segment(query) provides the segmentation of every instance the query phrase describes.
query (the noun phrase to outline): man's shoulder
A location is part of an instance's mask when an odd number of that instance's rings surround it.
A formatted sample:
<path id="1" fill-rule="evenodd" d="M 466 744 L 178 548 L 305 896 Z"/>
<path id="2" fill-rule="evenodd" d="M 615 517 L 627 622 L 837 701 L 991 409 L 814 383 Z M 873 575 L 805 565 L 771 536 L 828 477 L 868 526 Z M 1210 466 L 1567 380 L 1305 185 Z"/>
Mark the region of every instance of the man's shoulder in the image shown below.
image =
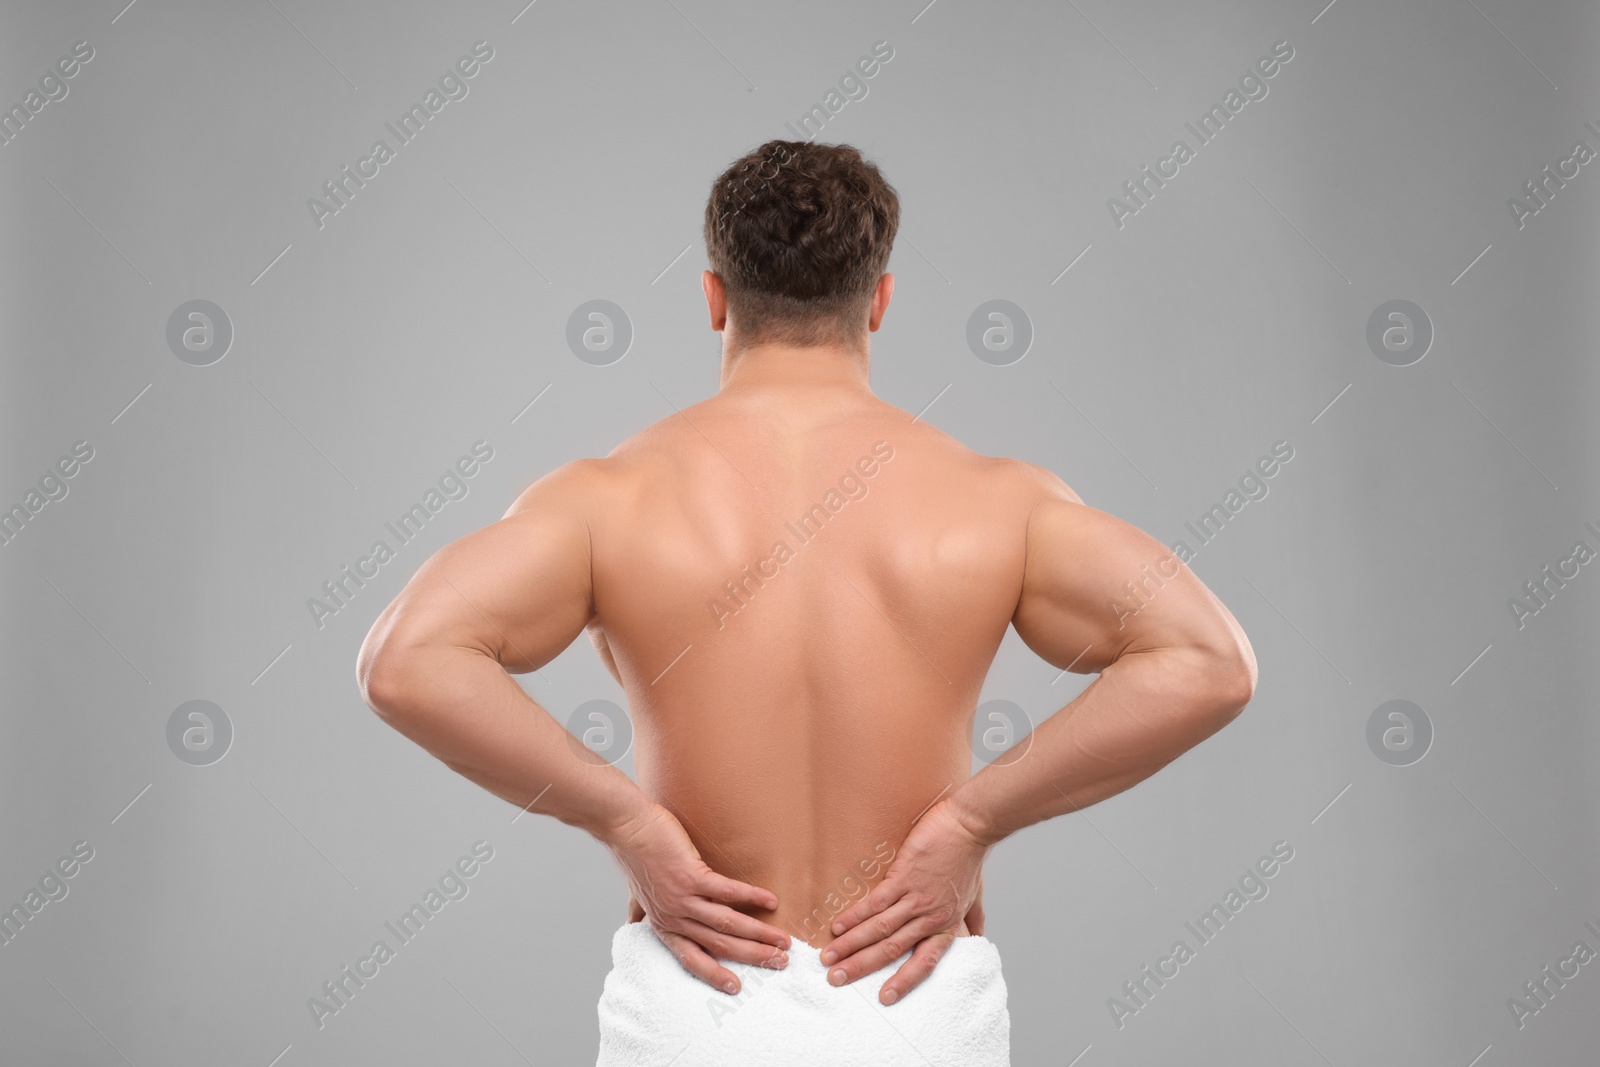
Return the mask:
<path id="1" fill-rule="evenodd" d="M 507 517 L 534 508 L 558 507 L 583 510 L 593 517 L 601 510 L 619 503 L 626 505 L 637 493 L 659 483 L 682 465 L 683 458 L 705 444 L 705 440 L 694 428 L 700 404 L 683 408 L 643 427 L 615 445 L 607 455 L 572 459 L 533 481 L 507 512 Z"/>
<path id="2" fill-rule="evenodd" d="M 573 460 L 559 466 L 538 478 L 521 493 L 507 510 L 503 518 L 562 512 L 577 516 L 591 513 L 600 501 L 613 494 L 625 480 L 623 472 L 626 465 L 612 456 L 600 458 L 585 457 Z"/>
<path id="3" fill-rule="evenodd" d="M 987 455 L 973 450 L 941 433 L 954 447 L 951 462 L 967 467 L 987 482 L 1025 501 L 1031 508 L 1043 502 L 1055 502 L 1065 504 L 1082 504 L 1082 500 L 1059 475 L 1047 468 L 1029 461 L 1012 457 Z"/>
<path id="4" fill-rule="evenodd" d="M 1080 505 L 1084 502 L 1078 495 L 1059 475 L 1045 467 L 1024 460 L 1005 459 L 1009 472 L 1042 502 L 1049 502 Z"/>
<path id="5" fill-rule="evenodd" d="M 970 472 L 997 485 L 1029 497 L 1057 497 L 1071 502 L 1082 503 L 1076 494 L 1058 475 L 1046 468 L 1028 461 L 1006 456 L 994 456 L 979 452 L 957 438 L 916 416 L 897 408 L 890 408 L 904 416 L 907 424 L 904 439 L 915 448 L 929 456 L 934 463 Z"/>
<path id="6" fill-rule="evenodd" d="M 1069 484 L 1055 472 L 1039 464 L 1019 458 L 981 453 L 942 431 L 919 421 L 912 428 L 915 432 L 904 439 L 906 454 L 919 455 L 923 488 L 943 498 L 962 500 L 986 522 L 1009 529 L 1019 526 L 1026 533 L 1042 520 L 1048 526 L 1077 523 L 1088 508 Z"/>

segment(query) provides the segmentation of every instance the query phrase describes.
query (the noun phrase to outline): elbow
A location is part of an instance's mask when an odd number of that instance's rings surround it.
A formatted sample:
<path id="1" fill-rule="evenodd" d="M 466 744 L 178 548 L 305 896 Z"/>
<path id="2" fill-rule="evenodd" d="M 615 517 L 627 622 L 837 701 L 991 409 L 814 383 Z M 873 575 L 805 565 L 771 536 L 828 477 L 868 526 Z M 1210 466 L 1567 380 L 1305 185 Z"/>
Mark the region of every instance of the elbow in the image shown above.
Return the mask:
<path id="1" fill-rule="evenodd" d="M 381 718 L 388 719 L 393 709 L 397 708 L 401 687 L 387 657 L 376 653 L 369 655 L 364 645 L 357 663 L 357 681 L 363 700 L 369 708 Z"/>
<path id="2" fill-rule="evenodd" d="M 1219 658 L 1208 671 L 1207 691 L 1210 716 L 1218 729 L 1233 721 L 1252 700 L 1257 683 L 1258 671 L 1253 652 L 1247 644 L 1237 652 Z"/>
<path id="3" fill-rule="evenodd" d="M 375 671 L 367 674 L 360 679 L 360 689 L 366 706 L 385 721 L 392 723 L 402 709 L 402 689 L 387 671 L 381 672 Z"/>
<path id="4" fill-rule="evenodd" d="M 433 628 L 382 626 L 382 619 L 365 640 L 357 660 L 357 683 L 366 704 L 387 724 L 409 735 L 434 721 L 466 680 L 470 680 L 482 650 L 458 644 Z"/>
<path id="5" fill-rule="evenodd" d="M 1176 654 L 1173 662 L 1181 665 L 1167 683 L 1172 692 L 1181 694 L 1182 717 L 1197 735 L 1204 737 L 1216 732 L 1236 719 L 1253 697 L 1257 678 L 1256 661 L 1248 645 L 1231 643 L 1196 645 Z"/>
<path id="6" fill-rule="evenodd" d="M 1225 683 L 1220 683 L 1214 705 L 1215 709 L 1214 713 L 1217 729 L 1227 725 L 1240 715 L 1253 697 L 1254 689 L 1254 682 L 1242 676 L 1235 676 Z"/>
<path id="7" fill-rule="evenodd" d="M 409 658 L 389 635 L 381 633 L 376 625 L 364 642 L 357 659 L 357 683 L 364 701 L 370 709 L 385 721 L 391 724 L 408 714 L 412 706 L 411 696 L 414 688 L 408 681 L 406 664 Z"/>

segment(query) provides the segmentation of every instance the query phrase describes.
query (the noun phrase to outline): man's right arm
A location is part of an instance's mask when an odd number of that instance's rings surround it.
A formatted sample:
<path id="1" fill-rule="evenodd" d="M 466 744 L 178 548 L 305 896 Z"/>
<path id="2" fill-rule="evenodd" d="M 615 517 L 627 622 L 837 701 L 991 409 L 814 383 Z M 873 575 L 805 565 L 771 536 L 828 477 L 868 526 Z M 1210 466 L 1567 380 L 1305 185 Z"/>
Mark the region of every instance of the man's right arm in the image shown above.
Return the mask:
<path id="1" fill-rule="evenodd" d="M 963 784 L 950 797 L 951 811 L 975 838 L 989 846 L 1031 824 L 1092 805 L 1142 781 L 1229 723 L 1251 699 L 1258 674 L 1252 647 L 1234 617 L 1170 549 L 1136 527 L 1085 504 L 1051 475 L 1046 494 L 1033 508 L 1028 521 L 1025 571 L 1013 625 L 1028 646 L 1055 667 L 1100 675 L 1072 701 L 1034 730 L 1024 756 L 996 761 Z"/>

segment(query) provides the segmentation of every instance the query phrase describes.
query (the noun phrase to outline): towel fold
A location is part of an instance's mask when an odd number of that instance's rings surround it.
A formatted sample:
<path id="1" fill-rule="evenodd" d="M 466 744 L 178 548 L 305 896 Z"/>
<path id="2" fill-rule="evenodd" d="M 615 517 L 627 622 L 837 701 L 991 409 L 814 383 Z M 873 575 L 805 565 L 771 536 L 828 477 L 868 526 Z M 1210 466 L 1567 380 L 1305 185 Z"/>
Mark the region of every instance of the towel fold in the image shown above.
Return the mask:
<path id="1" fill-rule="evenodd" d="M 890 1067 L 1009 1067 L 1009 1012 L 997 946 L 981 936 L 956 937 L 930 976 L 897 1003 L 886 1008 L 877 1001 L 879 987 L 909 958 L 909 951 L 881 969 L 844 987 L 829 986 L 819 950 L 793 937 L 789 965 L 780 972 L 734 962 L 723 963 L 740 978 L 741 992 L 733 996 L 714 990 L 685 970 L 647 922 L 625 923 L 612 937 L 612 966 L 598 1004 L 600 1047 L 597 1067 Z"/>

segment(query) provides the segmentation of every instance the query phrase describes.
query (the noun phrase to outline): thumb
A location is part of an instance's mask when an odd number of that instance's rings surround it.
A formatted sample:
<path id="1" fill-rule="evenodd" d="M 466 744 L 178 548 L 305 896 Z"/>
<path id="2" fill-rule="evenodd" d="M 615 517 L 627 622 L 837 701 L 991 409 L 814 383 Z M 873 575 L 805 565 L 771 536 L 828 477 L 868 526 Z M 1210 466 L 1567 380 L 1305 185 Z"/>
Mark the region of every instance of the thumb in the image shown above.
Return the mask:
<path id="1" fill-rule="evenodd" d="M 985 918 L 982 900 L 982 883 L 980 878 L 977 893 L 965 917 L 965 921 L 970 933 L 982 936 Z"/>

